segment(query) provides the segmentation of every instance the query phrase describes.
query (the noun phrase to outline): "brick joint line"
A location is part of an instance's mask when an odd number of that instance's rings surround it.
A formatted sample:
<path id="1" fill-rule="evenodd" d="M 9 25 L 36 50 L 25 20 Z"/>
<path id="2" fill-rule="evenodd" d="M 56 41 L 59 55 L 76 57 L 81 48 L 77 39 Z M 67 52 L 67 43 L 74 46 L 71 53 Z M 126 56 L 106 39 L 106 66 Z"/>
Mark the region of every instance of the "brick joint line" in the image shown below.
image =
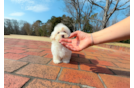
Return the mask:
<path id="1" fill-rule="evenodd" d="M 59 79 L 59 75 L 60 76 L 63 69 L 62 67 L 61 67 L 56 79 L 57 80 Z"/>
<path id="2" fill-rule="evenodd" d="M 20 88 L 26 88 L 29 84 L 29 83 L 33 81 L 33 78 L 31 78 Z"/>
<path id="3" fill-rule="evenodd" d="M 31 63 L 26 63 L 28 64 L 24 65 L 17 69 L 10 73 L 14 73 L 19 70 L 30 64 Z"/>
<path id="4" fill-rule="evenodd" d="M 81 88 L 95 88 L 97 87 L 93 87 L 85 85 L 81 85 Z"/>
<path id="5" fill-rule="evenodd" d="M 107 88 L 105 84 L 99 75 L 100 74 L 97 74 L 100 80 L 104 87 L 105 88 Z"/>
<path id="6" fill-rule="evenodd" d="M 45 55 L 41 56 L 42 57 L 46 56 L 47 54 L 48 56 L 47 52 Z"/>
<path id="7" fill-rule="evenodd" d="M 38 46 L 37 47 L 39 48 L 36 48 L 36 46 L 32 48 L 31 45 L 30 47 L 26 47 L 30 45 L 30 43 L 31 42 L 28 42 L 29 44 L 23 45 L 23 46 L 17 42 L 19 40 L 14 40 L 10 45 L 10 43 L 7 39 L 6 41 L 8 42 L 4 42 L 7 49 L 5 50 L 12 49 L 17 45 L 22 47 L 19 47 L 24 49 L 19 49 L 19 48 L 16 50 L 22 50 L 26 52 L 17 53 L 15 52 L 6 52 L 3 54 L 16 54 L 17 57 L 17 54 L 19 59 L 8 59 L 7 57 L 7 60 L 22 62 L 22 63 L 27 62 L 18 68 L 12 71 L 13 72 L 4 71 L 5 74 L 9 74 L 13 75 L 18 76 L 29 78 L 29 80 L 20 88 L 25 88 L 35 79 L 40 79 L 45 81 L 45 80 L 53 82 L 57 82 L 63 84 L 76 85 L 80 87 L 81 88 L 96 88 L 96 86 L 91 86 L 87 84 L 86 85 L 79 83 L 69 82 L 71 81 L 60 80 L 59 77 L 63 74 L 61 74 L 64 68 L 81 71 L 87 72 L 91 72 L 96 74 L 96 76 L 103 87 L 106 88 L 109 86 L 107 85 L 106 84 L 106 83 L 101 75 L 101 74 L 110 75 L 111 77 L 114 76 L 118 77 L 122 77 L 130 78 L 129 76 L 126 77 L 126 73 L 127 74 L 130 72 L 129 63 L 130 62 L 129 59 L 130 58 L 128 54 L 124 52 L 119 51 L 118 53 L 117 50 L 110 50 L 108 51 L 104 49 L 92 48 L 92 47 L 89 49 L 90 53 L 88 53 L 88 51 L 89 50 L 76 53 L 74 51 L 74 57 L 88 59 L 87 61 L 88 63 L 89 64 L 97 66 L 97 65 L 104 66 L 105 66 L 107 70 L 108 70 L 113 74 L 97 72 L 93 72 L 91 69 L 90 71 L 79 68 L 83 66 L 84 69 L 84 65 L 81 65 L 81 63 L 78 58 L 78 62 L 76 61 L 74 62 L 77 62 L 77 70 L 76 68 L 72 68 L 65 65 L 65 67 L 64 66 L 64 64 L 60 66 L 61 65 L 54 66 L 56 65 L 51 64 L 51 63 L 53 59 L 50 53 L 50 47 L 47 42 L 43 42 L 47 44 L 46 45 L 44 48 L 44 45 Z M 55 79 L 51 79 L 39 77 L 23 74 L 18 74 L 17 72 L 23 69 L 24 69 L 30 65 L 31 64 L 36 64 L 40 65 L 58 67 L 60 68 L 57 74 Z M 44 58 L 45 59 L 49 58 L 48 59 L 44 64 L 36 62 L 28 61 L 23 61 L 22 59 L 27 57 L 29 56 L 39 56 Z M 113 59 L 115 59 L 114 60 L 106 62 L 108 65 L 103 64 L 99 63 L 95 64 L 92 60 L 92 59 L 98 61 L 99 62 L 99 60 L 107 61 L 106 58 Z M 37 52 L 38 51 L 37 55 L 33 53 L 33 55 L 27 54 L 25 53 L 30 52 L 35 52 L 33 51 Z M 112 63 L 114 66 L 109 65 L 108 63 L 108 62 Z M 90 56 L 91 54 L 91 57 L 86 58 L 86 56 Z M 28 41 L 24 41 L 24 43 L 25 44 Z M 30 41 L 33 42 L 36 40 L 32 40 L 34 41 Z M 120 66 L 120 64 L 123 65 L 123 66 Z M 46 50 L 46 46 L 48 46 L 47 48 Z M 117 68 L 117 70 L 115 69 L 113 68 Z M 21 57 L 22 54 L 23 57 Z M 85 58 L 83 57 L 84 55 L 85 57 Z M 73 58 L 74 60 L 76 59 L 74 58 Z M 126 64 L 127 67 L 125 67 Z M 23 42 L 19 42 L 22 43 L 23 43 Z M 92 51 L 93 49 L 93 53 Z M 20 58 L 19 57 L 20 54 Z M 47 56 L 48 54 L 48 58 Z M 5 57 L 4 59 L 6 59 Z M 115 62 L 113 61 L 115 60 Z M 36 45 L 36 42 L 35 43 Z M 8 47 L 9 46 L 11 47 Z M 27 50 L 28 49 L 30 50 Z M 96 55 L 97 54 L 99 55 Z M 86 62 L 85 63 L 86 65 Z M 105 69 L 104 70 L 105 72 Z"/>
<path id="8" fill-rule="evenodd" d="M 46 63 L 46 65 L 50 65 L 48 64 L 54 59 L 52 59 Z"/>
<path id="9" fill-rule="evenodd" d="M 114 75 L 118 75 L 116 73 L 106 66 L 106 68 L 110 70 L 113 74 Z"/>
<path id="10" fill-rule="evenodd" d="M 82 85 L 78 83 L 66 82 L 67 81 L 54 80 L 45 78 L 41 78 L 32 76 L 25 75 L 13 73 L 8 72 L 4 71 L 4 73 L 18 76 L 30 78 L 31 79 L 30 82 L 29 80 L 27 84 L 22 87 L 25 88 L 27 85 L 28 87 L 28 85 L 32 80 L 36 79 L 46 80 L 49 81 L 54 82 L 63 83 L 71 85 L 76 85 L 81 87 L 82 88 Z M 86 84 L 86 86 L 87 86 L 87 85 Z M 92 88 L 92 87 L 91 86 L 91 88 Z"/>
<path id="11" fill-rule="evenodd" d="M 78 70 L 82 70 L 80 68 L 80 63 L 78 62 L 77 61 L 78 65 Z"/>

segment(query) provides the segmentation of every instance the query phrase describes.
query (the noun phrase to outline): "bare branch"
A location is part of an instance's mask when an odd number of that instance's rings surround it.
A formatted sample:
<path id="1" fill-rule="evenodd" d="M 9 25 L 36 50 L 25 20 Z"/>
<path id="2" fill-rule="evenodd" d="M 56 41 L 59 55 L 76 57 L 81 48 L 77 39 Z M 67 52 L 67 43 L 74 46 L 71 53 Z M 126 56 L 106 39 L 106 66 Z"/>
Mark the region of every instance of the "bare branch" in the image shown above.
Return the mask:
<path id="1" fill-rule="evenodd" d="M 115 5 L 113 2 L 113 0 L 110 0 L 109 7 L 113 4 Z"/>
<path id="2" fill-rule="evenodd" d="M 99 5 L 92 0 L 88 0 L 91 4 L 95 5 L 103 9 L 104 11 L 104 7 Z"/>
<path id="3" fill-rule="evenodd" d="M 66 8 L 65 11 L 66 11 L 71 15 L 73 19 L 77 19 L 76 16 L 74 8 L 75 9 L 73 6 L 75 5 L 72 6 L 73 3 L 67 0 L 64 0 Z"/>
<path id="4" fill-rule="evenodd" d="M 129 2 L 131 1 L 129 0 L 127 1 L 123 4 L 118 7 L 119 8 L 123 6 Z"/>
<path id="5" fill-rule="evenodd" d="M 127 9 L 129 6 L 130 8 L 130 5 L 124 8 L 116 8 L 116 10 L 120 10 Z"/>
<path id="6" fill-rule="evenodd" d="M 83 4 L 81 8 L 81 12 L 83 8 L 86 0 L 84 0 L 82 4 Z"/>
<path id="7" fill-rule="evenodd" d="M 108 21 L 110 17 L 114 12 L 116 9 L 119 2 L 119 0 L 117 0 L 116 4 L 112 12 L 108 15 L 107 20 Z"/>
<path id="8" fill-rule="evenodd" d="M 113 13 L 115 11 L 117 6 L 119 2 L 119 0 L 117 0 L 116 4 L 113 10 Z"/>
<path id="9" fill-rule="evenodd" d="M 86 10 L 87 11 L 83 11 L 82 9 L 82 11 L 85 15 L 86 16 L 90 17 L 91 14 L 93 9 L 91 8 L 93 8 L 93 4 L 90 5 L 92 6 L 88 6 Z"/>
<path id="10" fill-rule="evenodd" d="M 91 5 L 90 9 L 91 7 L 91 9 L 88 15 L 90 16 L 92 12 L 93 5 Z"/>
<path id="11" fill-rule="evenodd" d="M 113 0 L 111 0 L 109 4 L 109 6 L 112 4 Z"/>
<path id="12" fill-rule="evenodd" d="M 74 9 L 69 7 L 71 6 L 66 5 L 67 9 L 67 11 L 71 14 L 73 18 L 76 18 L 74 14 L 72 13 L 75 11 L 71 11 Z"/>
<path id="13" fill-rule="evenodd" d="M 90 19 L 93 20 L 98 21 L 102 23 L 103 23 L 103 21 L 96 19 Z"/>

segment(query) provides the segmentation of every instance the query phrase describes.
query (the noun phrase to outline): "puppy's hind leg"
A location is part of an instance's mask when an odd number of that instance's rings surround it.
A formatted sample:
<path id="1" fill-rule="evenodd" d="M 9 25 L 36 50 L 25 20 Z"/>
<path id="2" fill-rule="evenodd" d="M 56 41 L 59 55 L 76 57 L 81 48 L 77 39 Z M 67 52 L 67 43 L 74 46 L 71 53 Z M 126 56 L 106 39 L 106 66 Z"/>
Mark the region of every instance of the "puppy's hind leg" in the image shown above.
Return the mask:
<path id="1" fill-rule="evenodd" d="M 69 63 L 71 58 L 71 54 L 70 56 L 67 56 L 62 59 L 63 63 Z"/>
<path id="2" fill-rule="evenodd" d="M 61 61 L 60 57 L 56 55 L 57 56 L 53 56 L 53 62 L 56 64 L 61 63 Z"/>

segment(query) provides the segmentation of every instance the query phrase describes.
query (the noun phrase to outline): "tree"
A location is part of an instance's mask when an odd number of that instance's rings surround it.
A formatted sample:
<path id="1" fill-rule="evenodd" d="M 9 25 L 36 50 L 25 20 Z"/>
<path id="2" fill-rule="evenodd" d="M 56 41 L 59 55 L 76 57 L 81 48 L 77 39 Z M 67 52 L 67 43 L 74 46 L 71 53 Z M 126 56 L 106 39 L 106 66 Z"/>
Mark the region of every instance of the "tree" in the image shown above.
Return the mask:
<path id="1" fill-rule="evenodd" d="M 53 31 L 55 26 L 59 23 L 61 23 L 62 18 L 60 17 L 58 17 L 52 16 L 50 20 L 47 21 L 46 26 L 47 31 L 48 35 L 50 35 L 52 31 Z"/>
<path id="2" fill-rule="evenodd" d="M 40 35 L 44 36 L 47 36 L 46 24 L 42 24 L 42 34 Z"/>
<path id="3" fill-rule="evenodd" d="M 94 14 L 87 18 L 87 16 L 84 16 L 83 19 L 83 31 L 86 32 L 90 32 L 90 33 L 94 32 L 94 30 L 93 26 L 96 22 L 97 21 L 93 20 L 97 15 L 97 13 Z"/>
<path id="4" fill-rule="evenodd" d="M 3 27 L 7 29 L 4 31 L 7 31 L 11 34 L 15 33 L 14 32 L 11 20 L 9 19 L 4 19 L 4 26 L 6 27 Z"/>
<path id="5" fill-rule="evenodd" d="M 32 24 L 32 29 L 35 33 L 36 36 L 38 36 L 42 34 L 39 32 L 42 32 L 38 30 L 41 30 L 42 22 L 39 20 L 38 20 Z"/>
<path id="6" fill-rule="evenodd" d="M 14 34 L 19 34 L 19 22 L 18 24 L 17 20 L 12 20 L 13 27 L 14 31 Z"/>
<path id="7" fill-rule="evenodd" d="M 27 34 L 27 35 L 31 35 L 32 33 L 31 25 L 29 23 L 25 23 L 23 28 L 24 28 Z"/>
<path id="8" fill-rule="evenodd" d="M 61 23 L 65 24 L 70 30 L 72 33 L 74 29 L 73 23 L 73 19 L 68 16 L 64 15 L 62 17 Z"/>
<path id="9" fill-rule="evenodd" d="M 18 21 L 14 19 L 4 19 L 4 34 L 26 34 L 26 32 L 24 28 L 24 24 L 28 22 L 22 20 Z"/>
<path id="10" fill-rule="evenodd" d="M 79 28 L 77 29 L 82 30 L 82 16 L 84 11 L 84 7 L 86 0 L 64 0 L 64 1 L 66 8 L 65 8 L 68 13 L 72 16 L 74 23 L 73 25 L 75 30 L 76 27 L 76 23 L 78 23 Z"/>
<path id="11" fill-rule="evenodd" d="M 119 12 L 117 10 L 113 15 L 108 21 L 106 24 L 106 27 L 108 27 L 118 22 L 119 20 L 118 21 Z"/>
<path id="12" fill-rule="evenodd" d="M 108 0 L 104 1 L 105 5 L 105 7 L 101 5 L 96 2 L 94 1 L 96 0 L 88 0 L 90 3 L 96 6 L 101 8 L 104 12 L 102 23 L 102 29 L 104 29 L 105 28 L 107 23 L 109 19 L 113 14 L 115 11 L 123 10 L 131 6 L 126 4 L 128 3 L 131 1 L 129 0 L 128 0 L 122 4 L 120 4 L 120 1 L 122 0 Z M 100 0 L 100 2 L 104 2 L 101 0 Z M 127 5 L 127 6 L 126 7 L 126 5 Z M 124 6 L 125 6 L 125 7 L 124 8 Z M 110 12 L 110 10 L 111 10 L 111 11 Z"/>
<path id="13" fill-rule="evenodd" d="M 94 31 L 92 30 L 93 26 L 91 28 L 91 23 L 90 23 L 93 18 L 91 16 L 97 13 L 94 13 L 94 10 L 97 8 L 94 8 L 93 4 L 90 3 L 86 0 L 64 0 L 65 6 L 65 11 L 72 17 L 73 21 L 72 26 L 73 24 L 74 30 L 74 31 L 79 30 L 85 31 L 83 30 L 87 31 L 91 31 L 89 32 Z M 88 29 L 85 29 L 86 28 Z"/>
<path id="14" fill-rule="evenodd" d="M 126 17 L 130 16 L 130 8 L 127 9 L 122 13 L 125 14 Z"/>
<path id="15" fill-rule="evenodd" d="M 115 19 L 112 19 L 112 24 L 110 25 L 112 25 L 118 22 L 117 18 L 113 18 Z"/>
<path id="16" fill-rule="evenodd" d="M 24 26 L 20 28 L 20 34 L 23 35 L 27 35 L 27 33 L 24 27 Z"/>
<path id="17" fill-rule="evenodd" d="M 93 5 L 87 2 L 87 0 L 86 1 L 87 6 L 86 4 L 85 8 L 86 6 L 86 10 L 82 12 L 84 13 L 82 20 L 83 30 L 83 31 L 92 33 L 93 31 L 93 24 L 91 23 L 95 22 L 93 18 L 95 18 L 96 17 L 98 13 L 93 13 L 93 9 L 94 10 L 97 8 L 93 8 Z"/>
<path id="18" fill-rule="evenodd" d="M 40 20 L 35 21 L 38 22 L 41 27 L 42 25 L 42 21 Z"/>
<path id="19" fill-rule="evenodd" d="M 25 28 L 24 29 L 24 24 L 28 22 L 21 20 L 19 22 L 19 26 L 20 34 L 25 35 L 27 34 Z"/>
<path id="20" fill-rule="evenodd" d="M 71 32 L 73 31 L 73 27 L 72 22 L 73 24 L 73 19 L 68 16 L 64 15 L 62 17 L 58 17 L 52 16 L 50 20 L 46 21 L 48 22 L 44 24 L 44 28 L 42 25 L 44 33 L 47 33 L 47 36 L 50 36 L 51 32 L 53 31 L 55 26 L 59 23 L 63 23 L 65 25 L 69 28 Z"/>
<path id="21" fill-rule="evenodd" d="M 92 28 L 93 29 L 92 25 L 87 22 L 84 26 L 83 30 L 81 30 L 88 33 L 92 33 L 93 32 Z"/>
<path id="22" fill-rule="evenodd" d="M 6 23 L 4 21 L 4 35 L 6 35 L 10 34 L 10 32 L 6 26 Z"/>
<path id="23" fill-rule="evenodd" d="M 4 35 L 10 34 L 6 26 L 6 23 L 4 18 Z"/>
<path id="24" fill-rule="evenodd" d="M 54 23 L 53 25 L 52 22 L 47 22 L 45 25 L 46 30 L 47 34 L 47 36 L 50 36 L 52 31 L 53 31 L 54 28 L 53 27 Z"/>

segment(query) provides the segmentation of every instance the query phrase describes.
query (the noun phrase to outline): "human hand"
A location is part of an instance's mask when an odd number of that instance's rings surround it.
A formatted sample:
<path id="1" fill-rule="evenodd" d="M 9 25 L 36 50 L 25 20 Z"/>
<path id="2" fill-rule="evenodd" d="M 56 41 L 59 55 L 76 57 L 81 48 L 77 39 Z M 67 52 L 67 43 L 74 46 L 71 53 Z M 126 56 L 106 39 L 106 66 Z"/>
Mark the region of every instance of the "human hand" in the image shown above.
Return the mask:
<path id="1" fill-rule="evenodd" d="M 60 43 L 70 50 L 73 51 L 80 51 L 88 47 L 89 46 L 91 46 L 93 44 L 91 36 L 92 35 L 81 31 L 76 31 L 72 33 L 69 38 L 77 37 L 73 39 L 68 39 L 62 38 L 60 41 Z"/>

